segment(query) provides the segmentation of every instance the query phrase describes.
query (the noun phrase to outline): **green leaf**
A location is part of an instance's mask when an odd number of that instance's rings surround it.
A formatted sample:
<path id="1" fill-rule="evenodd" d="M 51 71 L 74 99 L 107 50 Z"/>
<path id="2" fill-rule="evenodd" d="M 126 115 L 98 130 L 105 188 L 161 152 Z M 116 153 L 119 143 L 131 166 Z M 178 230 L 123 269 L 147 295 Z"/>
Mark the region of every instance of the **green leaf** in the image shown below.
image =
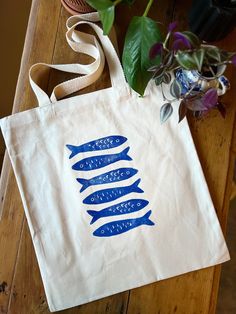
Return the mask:
<path id="1" fill-rule="evenodd" d="M 111 29 L 114 22 L 115 13 L 115 9 L 114 6 L 112 6 L 104 10 L 99 11 L 99 15 L 103 26 L 103 31 L 104 35 L 108 35 Z"/>
<path id="2" fill-rule="evenodd" d="M 214 47 L 209 47 L 211 48 L 207 48 L 206 51 L 206 56 L 212 60 L 216 60 L 215 61 L 219 62 L 221 61 L 221 57 L 219 49 L 216 47 L 212 48 Z"/>
<path id="3" fill-rule="evenodd" d="M 105 10 L 110 7 L 115 5 L 114 4 L 112 1 L 108 0 L 98 0 L 100 1 L 94 0 L 86 0 L 87 3 L 96 10 L 99 11 Z"/>
<path id="4" fill-rule="evenodd" d="M 155 81 L 156 86 L 159 86 L 163 81 L 163 75 L 159 75 L 161 76 L 156 77 L 154 81 Z"/>
<path id="5" fill-rule="evenodd" d="M 162 81 L 164 82 L 162 83 L 169 84 L 171 81 L 171 74 L 167 72 L 165 73 L 164 73 Z"/>
<path id="6" fill-rule="evenodd" d="M 158 27 L 156 22 L 149 18 L 143 16 L 139 17 L 135 16 L 137 17 L 133 17 L 128 28 L 126 35 L 122 59 L 123 66 L 125 75 L 128 82 L 131 87 L 132 88 L 141 95 L 143 96 L 147 85 L 153 74 L 147 71 L 151 66 L 160 64 L 160 56 L 158 56 L 154 59 L 150 60 L 149 55 L 149 51 L 153 44 L 157 42 L 161 41 L 160 31 Z"/>
<path id="7" fill-rule="evenodd" d="M 204 58 L 205 54 L 205 53 L 204 49 L 198 49 L 198 50 L 193 52 L 192 56 L 194 60 L 198 70 L 200 72 L 202 68 Z"/>
<path id="8" fill-rule="evenodd" d="M 173 108 L 171 104 L 169 103 L 165 103 L 165 104 L 161 106 L 160 113 L 160 117 L 161 123 L 163 123 L 170 117 L 173 112 Z"/>
<path id="9" fill-rule="evenodd" d="M 109 0 L 98 0 L 100 1 L 94 0 L 86 0 L 87 3 L 92 7 L 98 11 L 102 23 L 104 35 L 108 35 L 114 22 L 115 12 L 115 7 L 113 2 Z"/>
<path id="10" fill-rule="evenodd" d="M 177 99 L 179 99 L 181 95 L 181 86 L 179 82 L 175 79 L 175 81 L 174 79 L 170 87 L 170 92 L 173 97 Z"/>
<path id="11" fill-rule="evenodd" d="M 189 31 L 183 31 L 185 32 L 181 32 L 189 41 L 191 43 L 192 47 L 198 48 L 201 44 L 201 42 L 199 38 L 193 33 Z"/>
<path id="12" fill-rule="evenodd" d="M 197 66 L 195 61 L 192 55 L 189 53 L 183 51 L 179 51 L 176 55 L 176 59 L 177 61 L 181 67 L 188 70 L 197 69 Z"/>
<path id="13" fill-rule="evenodd" d="M 179 120 L 178 123 L 180 123 L 185 117 L 187 113 L 187 108 L 183 99 L 180 103 L 178 112 L 179 116 Z"/>

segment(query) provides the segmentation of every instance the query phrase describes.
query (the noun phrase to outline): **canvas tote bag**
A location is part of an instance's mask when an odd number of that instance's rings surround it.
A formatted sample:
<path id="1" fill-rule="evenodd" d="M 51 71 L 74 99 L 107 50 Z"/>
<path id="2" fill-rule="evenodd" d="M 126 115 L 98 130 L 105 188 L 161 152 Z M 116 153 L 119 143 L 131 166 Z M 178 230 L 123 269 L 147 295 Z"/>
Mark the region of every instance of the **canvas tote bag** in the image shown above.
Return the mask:
<path id="1" fill-rule="evenodd" d="M 82 21 L 78 15 L 68 20 L 67 40 L 74 50 L 94 56 L 94 62 L 86 66 L 78 64 L 50 66 L 58 69 L 85 75 L 61 84 L 54 89 L 51 99 L 37 84 L 37 78 L 48 65 L 38 64 L 32 67 L 30 75 L 31 84 L 39 101 L 39 107 L 34 109 L 12 115 L 1 120 L 1 127 L 22 199 L 43 281 L 50 310 L 57 311 L 177 275 L 221 263 L 230 258 L 197 155 L 186 119 L 179 124 L 177 114 L 164 125 L 160 125 L 159 116 L 162 99 L 160 90 L 150 83 L 144 98 L 140 98 L 126 83 L 118 57 L 108 37 L 104 36 L 100 27 L 91 22 Z M 89 94 L 56 100 L 92 83 L 100 76 L 104 65 L 104 51 L 109 67 L 112 86 Z M 80 28 L 84 24 L 90 25 L 97 34 L 103 47 L 103 51 L 96 37 L 79 32 L 75 27 Z M 82 17 L 95 20 L 93 14 Z"/>

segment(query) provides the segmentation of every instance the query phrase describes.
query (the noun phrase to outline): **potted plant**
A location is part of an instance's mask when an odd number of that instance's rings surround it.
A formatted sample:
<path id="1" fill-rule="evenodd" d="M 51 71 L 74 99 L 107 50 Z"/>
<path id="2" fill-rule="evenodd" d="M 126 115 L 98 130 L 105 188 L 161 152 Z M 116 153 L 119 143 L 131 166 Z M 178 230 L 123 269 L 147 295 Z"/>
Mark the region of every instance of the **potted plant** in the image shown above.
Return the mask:
<path id="1" fill-rule="evenodd" d="M 172 103 L 180 99 L 179 112 L 179 122 L 184 118 L 188 110 L 193 112 L 196 118 L 206 114 L 213 108 L 217 108 L 224 117 L 225 113 L 225 108 L 220 99 L 230 86 L 229 82 L 223 74 L 227 65 L 232 63 L 236 65 L 236 56 L 235 52 L 229 52 L 222 50 L 215 46 L 203 44 L 201 40 L 193 33 L 189 31 L 179 32 L 175 31 L 177 23 L 170 23 L 167 34 L 164 40 L 156 43 L 152 47 L 149 54 L 150 58 L 154 58 L 159 54 L 161 62 L 148 70 L 153 73 L 153 78 L 157 86 L 161 86 L 163 98 L 166 102 L 161 108 L 160 116 L 162 123 L 169 118 L 173 111 Z M 171 99 L 166 97 L 163 90 L 163 84 L 170 84 L 170 91 Z"/>
<path id="2" fill-rule="evenodd" d="M 227 52 L 220 49 L 215 46 L 203 45 L 202 41 L 193 33 L 189 31 L 180 32 L 176 31 L 177 23 L 173 22 L 169 26 L 165 36 L 162 35 L 156 22 L 147 16 L 153 2 L 153 0 L 149 0 L 142 16 L 136 16 L 132 18 L 127 30 L 122 57 L 122 62 L 125 76 L 129 85 L 138 93 L 143 96 L 147 85 L 151 79 L 155 80 L 156 85 L 162 89 L 163 98 L 166 103 L 161 107 L 160 117 L 162 122 L 166 121 L 170 116 L 173 111 L 172 103 L 179 99 L 179 122 L 184 118 L 188 110 L 192 111 L 196 117 L 204 115 L 212 108 L 216 108 L 225 116 L 225 109 L 219 98 L 229 87 L 229 81 L 222 75 L 227 65 L 231 63 L 236 64 L 236 57 L 234 52 Z M 88 4 L 98 11 L 103 25 L 104 34 L 108 34 L 113 24 L 115 16 L 115 8 L 119 3 L 124 2 L 131 5 L 135 0 L 103 0 L 99 1 L 93 0 L 86 0 Z M 166 96 L 163 90 L 163 84 L 170 86 L 170 94 L 171 98 Z"/>

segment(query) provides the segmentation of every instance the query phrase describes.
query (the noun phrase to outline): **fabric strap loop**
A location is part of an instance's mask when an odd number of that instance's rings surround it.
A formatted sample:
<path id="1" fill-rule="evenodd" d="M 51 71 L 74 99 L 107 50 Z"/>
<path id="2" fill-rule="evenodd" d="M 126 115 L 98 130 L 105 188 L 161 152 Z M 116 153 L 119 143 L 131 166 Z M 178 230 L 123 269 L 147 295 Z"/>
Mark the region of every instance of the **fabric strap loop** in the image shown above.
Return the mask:
<path id="1" fill-rule="evenodd" d="M 29 75 L 30 84 L 38 100 L 39 106 L 47 105 L 53 103 L 62 98 L 86 87 L 94 83 L 101 75 L 103 71 L 105 63 L 105 55 L 107 60 L 110 72 L 112 86 L 119 90 L 125 88 L 126 84 L 121 65 L 116 52 L 108 36 L 104 36 L 101 28 L 92 22 L 100 20 L 97 12 L 87 14 L 73 16 L 68 19 L 66 24 L 67 28 L 66 37 L 68 43 L 72 49 L 76 52 L 82 53 L 90 56 L 95 60 L 91 63 L 86 65 L 78 63 L 72 64 L 64 64 L 54 65 L 43 63 L 37 63 L 30 68 Z M 45 70 L 45 69 L 50 68 L 66 72 L 84 75 L 61 83 L 54 87 L 53 91 L 50 97 L 39 87 L 37 83 Z M 95 32 L 102 43 L 103 49 L 95 36 L 79 31 L 78 28 L 84 24 L 89 25 Z"/>

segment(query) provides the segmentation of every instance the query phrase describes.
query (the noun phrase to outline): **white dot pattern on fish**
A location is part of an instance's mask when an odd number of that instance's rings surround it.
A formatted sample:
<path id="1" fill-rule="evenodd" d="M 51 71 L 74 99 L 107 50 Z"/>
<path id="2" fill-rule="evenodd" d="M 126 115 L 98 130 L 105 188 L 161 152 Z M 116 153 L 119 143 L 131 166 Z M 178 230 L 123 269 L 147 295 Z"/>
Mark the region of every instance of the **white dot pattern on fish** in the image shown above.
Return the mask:
<path id="1" fill-rule="evenodd" d="M 95 183 L 99 180 L 102 180 L 103 182 L 110 181 L 110 182 L 115 181 L 119 181 L 122 179 L 120 178 L 124 176 L 124 173 L 121 173 L 120 175 L 120 170 L 116 170 L 118 171 L 111 171 L 109 174 L 102 178 L 102 176 L 97 178 L 93 179 L 90 180 L 91 184 Z M 130 171 L 126 171 L 126 175 L 129 175 L 130 173 Z M 110 161 L 109 159 L 108 161 Z"/>
<path id="2" fill-rule="evenodd" d="M 122 193 L 122 191 L 120 190 L 116 191 L 112 190 L 114 191 L 110 191 L 102 193 L 101 195 L 96 195 L 96 193 L 92 199 L 91 197 L 91 201 L 94 202 L 99 201 L 103 202 L 104 200 L 109 201 L 107 200 L 112 200 L 114 196 L 121 195 Z"/>
<path id="3" fill-rule="evenodd" d="M 111 229 L 115 229 L 115 227 L 117 232 L 118 232 L 124 228 L 125 229 L 130 228 L 128 227 L 132 226 L 132 223 L 130 222 L 123 222 L 123 223 L 119 225 L 120 224 L 116 224 L 109 226 L 111 227 L 105 227 L 104 230 L 101 230 L 101 233 L 104 233 L 105 232 L 105 228 L 108 232 L 112 233 L 114 231 Z"/>
<path id="4" fill-rule="evenodd" d="M 113 144 L 113 139 L 107 139 L 103 140 L 100 140 L 94 143 L 96 144 L 92 145 L 90 144 L 87 146 L 91 146 L 94 150 L 98 147 L 101 149 L 105 149 L 109 147 L 109 144 Z M 116 143 L 118 143 L 121 141 L 118 139 L 117 138 Z"/>
<path id="5" fill-rule="evenodd" d="M 84 167 L 92 169 L 93 167 L 92 163 L 93 164 L 95 164 L 95 166 L 103 164 L 105 162 L 109 162 L 114 161 L 119 157 L 115 156 L 112 158 L 108 158 L 110 159 L 105 158 L 97 159 L 96 158 L 93 160 L 87 161 L 86 160 L 84 164 L 80 164 L 80 168 L 84 168 Z"/>

